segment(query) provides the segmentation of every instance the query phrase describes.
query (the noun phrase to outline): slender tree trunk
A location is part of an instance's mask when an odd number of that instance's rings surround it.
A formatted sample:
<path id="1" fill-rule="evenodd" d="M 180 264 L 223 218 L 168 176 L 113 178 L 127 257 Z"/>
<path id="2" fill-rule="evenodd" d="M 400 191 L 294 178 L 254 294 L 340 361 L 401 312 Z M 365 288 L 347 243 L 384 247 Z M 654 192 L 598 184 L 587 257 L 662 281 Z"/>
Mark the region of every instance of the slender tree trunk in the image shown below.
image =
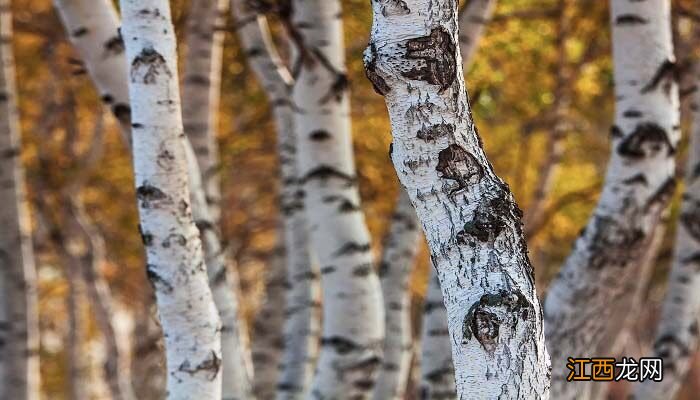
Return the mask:
<path id="1" fill-rule="evenodd" d="M 611 4 L 616 90 L 616 106 L 615 125 L 612 129 L 612 153 L 601 198 L 583 234 L 577 241 L 560 274 L 551 285 L 546 299 L 545 310 L 548 344 L 552 352 L 553 366 L 552 394 L 556 399 L 587 398 L 587 384 L 565 382 L 569 371 L 565 366 L 567 357 L 583 357 L 606 353 L 606 345 L 601 340 L 612 315 L 612 304 L 629 294 L 625 282 L 634 277 L 662 213 L 674 189 L 674 155 L 679 137 L 678 92 L 675 80 L 675 63 L 671 38 L 669 0 L 649 0 L 642 2 L 612 0 Z"/>
<path id="2" fill-rule="evenodd" d="M 63 257 L 66 271 L 65 278 L 68 284 L 68 292 L 66 300 L 67 316 L 67 330 L 65 339 L 66 365 L 66 377 L 67 397 L 72 400 L 86 400 L 88 396 L 88 388 L 91 384 L 87 376 L 87 362 L 85 356 L 85 322 L 83 305 L 85 300 L 84 284 L 80 275 L 80 262 L 69 250 L 63 250 Z"/>
<path id="3" fill-rule="evenodd" d="M 675 252 L 667 290 L 654 343 L 654 356 L 663 358 L 664 370 L 663 382 L 647 381 L 636 386 L 635 391 L 635 399 L 670 399 L 675 398 L 689 371 L 692 359 L 697 350 L 698 344 L 700 309 L 700 276 L 698 267 L 700 263 L 700 92 L 696 91 L 694 101 L 690 108 L 692 113 L 692 128 L 686 172 L 686 184 L 677 231 Z M 694 73 L 696 77 L 700 74 L 700 64 L 696 64 Z"/>
<path id="4" fill-rule="evenodd" d="M 5 320 L 0 321 L 0 329 L 3 341 L 1 345 L 0 370 L 3 374 L 0 378 L 0 397 L 21 400 L 34 400 L 39 398 L 39 343 L 36 274 L 32 249 L 30 216 L 24 186 L 24 174 L 20 159 L 21 145 L 12 41 L 13 37 L 11 7 L 10 0 L 0 0 L 0 61 L 1 65 L 0 78 L 0 203 L 2 207 L 0 214 L 0 264 L 2 268 L 2 292 Z"/>
<path id="5" fill-rule="evenodd" d="M 154 286 L 165 340 L 168 380 L 167 399 L 221 399 L 221 323 L 208 284 L 202 246 L 190 207 L 186 152 L 186 140 L 183 133 L 180 105 L 175 34 L 172 26 L 169 2 L 162 0 L 121 0 L 121 8 L 124 16 L 122 28 L 128 61 L 130 102 L 133 106 L 132 121 L 134 167 L 142 235 L 148 259 L 147 274 Z"/>
<path id="6" fill-rule="evenodd" d="M 219 160 L 218 153 L 217 131 L 220 96 L 225 17 L 229 9 L 230 0 L 192 0 L 190 7 L 190 14 L 188 18 L 188 30 L 186 38 L 186 52 L 183 83 L 183 121 L 185 130 L 194 150 L 202 174 L 207 203 L 212 219 L 218 224 L 220 217 L 220 183 L 218 177 Z"/>
<path id="7" fill-rule="evenodd" d="M 458 396 L 465 398 L 548 398 L 549 361 L 545 347 L 540 305 L 535 292 L 534 278 L 521 228 L 521 214 L 507 185 L 496 176 L 485 155 L 470 114 L 462 72 L 462 60 L 457 43 L 457 2 L 449 0 L 412 0 L 403 2 L 373 1 L 374 20 L 370 45 L 365 55 L 366 73 L 379 93 L 385 95 L 393 130 L 392 159 L 400 179 L 409 194 L 424 228 L 446 303 Z"/>
<path id="8" fill-rule="evenodd" d="M 492 16 L 496 6 L 497 0 L 470 0 L 464 8 L 459 14 L 459 42 L 465 71 L 467 71 L 473 59 L 486 26 Z"/>
<path id="9" fill-rule="evenodd" d="M 425 299 L 421 347 L 421 377 L 419 399 L 424 400 L 445 400 L 458 399 L 455 387 L 455 372 L 452 360 L 451 343 L 448 325 L 447 313 L 436 269 L 431 265 L 428 288 Z"/>
<path id="10" fill-rule="evenodd" d="M 404 400 L 412 358 L 411 308 L 410 293 L 408 287 L 410 275 L 413 267 L 421 236 L 416 215 L 407 194 L 401 189 L 390 225 L 390 229 L 385 240 L 382 258 L 379 268 L 379 272 L 384 302 L 386 334 L 383 347 L 384 357 L 373 395 L 374 400 Z"/>
<path id="11" fill-rule="evenodd" d="M 293 60 L 298 72 L 293 91 L 298 142 L 299 173 L 306 196 L 306 213 L 309 223 L 312 247 L 321 267 L 321 279 L 323 291 L 323 324 L 320 355 L 311 390 L 311 399 L 335 399 L 344 398 L 367 399 L 371 394 L 381 361 L 384 332 L 384 318 L 380 285 L 372 262 L 370 238 L 361 209 L 351 142 L 351 127 L 347 77 L 345 67 L 341 3 L 337 0 L 294 0 L 292 4 L 293 13 L 290 29 L 296 44 Z"/>
<path id="12" fill-rule="evenodd" d="M 319 276 L 312 262 L 309 246 L 309 230 L 305 213 L 305 202 L 299 174 L 296 125 L 291 94 L 292 78 L 274 48 L 266 20 L 240 0 L 234 0 L 232 4 L 239 36 L 251 66 L 266 93 L 273 108 L 273 114 L 278 134 L 278 148 L 281 183 L 280 207 L 283 220 L 284 244 L 286 259 L 286 299 L 284 331 L 284 351 L 281 361 L 277 387 L 277 399 L 302 399 L 307 395 L 317 357 L 320 319 L 319 312 Z"/>
<path id="13" fill-rule="evenodd" d="M 80 56 L 83 63 L 99 92 L 103 102 L 111 107 L 113 113 L 120 123 L 127 142 L 131 139 L 129 135 L 130 129 L 130 108 L 128 88 L 126 84 L 125 69 L 124 44 L 118 28 L 120 23 L 118 14 L 111 0 L 53 0 L 71 42 Z"/>

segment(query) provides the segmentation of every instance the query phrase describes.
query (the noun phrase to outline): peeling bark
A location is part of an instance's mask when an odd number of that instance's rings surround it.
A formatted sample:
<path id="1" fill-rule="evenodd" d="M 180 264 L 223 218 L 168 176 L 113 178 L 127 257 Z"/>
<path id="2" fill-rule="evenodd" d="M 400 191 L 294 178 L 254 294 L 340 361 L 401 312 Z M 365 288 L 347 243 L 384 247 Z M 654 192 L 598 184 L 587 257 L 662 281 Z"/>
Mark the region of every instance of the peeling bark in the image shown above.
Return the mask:
<path id="1" fill-rule="evenodd" d="M 638 384 L 635 389 L 634 398 L 646 400 L 675 398 L 689 371 L 693 356 L 697 350 L 698 344 L 700 309 L 700 254 L 700 94 L 696 92 L 690 108 L 692 113 L 692 131 L 690 141 L 685 180 L 686 184 L 676 236 L 675 252 L 666 294 L 654 343 L 654 356 L 663 358 L 664 373 L 663 382 L 646 382 Z M 700 72 L 700 65 L 696 65 L 694 74 L 696 78 Z"/>
<path id="2" fill-rule="evenodd" d="M 383 347 L 384 356 L 373 394 L 374 400 L 402 400 L 405 396 L 412 359 L 411 307 L 409 286 L 409 281 L 421 237 L 416 214 L 406 192 L 401 191 L 390 224 L 390 230 L 385 238 L 382 258 L 379 268 L 379 273 L 384 302 L 386 334 Z M 448 347 L 447 356 L 451 355 Z M 445 339 L 446 344 L 450 343 Z"/>
<path id="3" fill-rule="evenodd" d="M 310 393 L 312 399 L 334 399 L 343 398 L 366 399 L 370 397 L 381 362 L 384 333 L 384 317 L 380 284 L 374 271 L 370 245 L 370 238 L 361 209 L 351 142 L 349 95 L 345 67 L 341 2 L 337 0 L 295 0 L 291 2 L 293 11 L 289 28 L 297 37 L 293 58 L 295 77 L 293 95 L 298 142 L 299 175 L 303 186 L 312 247 L 321 267 L 321 280 L 323 291 L 323 328 L 320 354 Z M 415 74 L 429 74 L 431 68 L 427 67 Z M 392 8 L 386 12 L 401 12 L 399 7 Z M 324 132 L 323 140 L 319 140 L 318 132 Z M 417 49 L 414 56 L 423 57 Z"/>
<path id="4" fill-rule="evenodd" d="M 0 0 L 0 104 L 0 203 L 3 207 L 0 216 L 0 262 L 3 267 L 0 273 L 2 296 L 0 318 L 0 394 L 9 399 L 37 400 L 39 396 L 39 337 L 36 274 L 32 245 L 29 209 L 24 186 L 24 171 L 20 160 L 21 143 L 12 41 L 13 36 L 10 0 Z"/>
<path id="5" fill-rule="evenodd" d="M 421 348 L 421 378 L 418 398 L 422 400 L 446 400 L 457 399 L 455 384 L 455 373 L 452 359 L 450 333 L 449 335 L 447 314 L 436 269 L 431 265 L 428 288 L 424 302 Z"/>
<path id="6" fill-rule="evenodd" d="M 553 369 L 552 396 L 563 399 L 588 399 L 589 384 L 581 383 L 572 384 L 565 381 L 569 371 L 565 366 L 567 357 L 584 357 L 607 353 L 607 344 L 601 341 L 613 310 L 610 306 L 629 294 L 630 286 L 624 283 L 634 277 L 674 188 L 674 154 L 679 137 L 678 88 L 673 76 L 662 72 L 674 60 L 671 33 L 670 3 L 666 0 L 649 0 L 641 2 L 613 0 L 611 4 L 616 89 L 616 112 L 612 138 L 612 153 L 601 198 L 585 230 L 577 241 L 560 274 L 551 285 L 545 302 L 545 313 L 548 344 L 552 353 Z M 630 110 L 637 110 L 642 117 L 630 119 L 624 115 Z"/>
<path id="7" fill-rule="evenodd" d="M 294 80 L 283 64 L 274 47 L 265 18 L 259 15 L 240 0 L 234 0 L 232 4 L 239 36 L 250 65 L 264 89 L 272 107 L 278 137 L 277 150 L 279 155 L 281 187 L 280 205 L 283 227 L 286 262 L 285 297 L 286 301 L 283 343 L 283 350 L 277 382 L 277 399 L 301 399 L 307 396 L 317 357 L 320 329 L 319 274 L 312 262 L 309 245 L 309 231 L 305 207 L 305 194 L 299 174 L 299 152 L 297 148 L 297 133 L 291 91 Z M 318 130 L 311 133 L 312 141 L 323 141 L 327 139 L 327 131 Z M 271 297 L 280 293 L 270 293 Z"/>
<path id="8" fill-rule="evenodd" d="M 187 175 L 186 140 L 183 130 L 177 76 L 177 61 L 175 36 L 171 20 L 169 2 L 160 0 L 121 0 L 121 7 L 124 17 L 122 29 L 129 68 L 129 94 L 133 106 L 132 121 L 133 150 L 137 199 L 142 233 L 153 239 L 145 243 L 147 258 L 147 274 L 155 289 L 159 313 L 164 333 L 168 376 L 167 399 L 221 399 L 221 324 L 208 283 L 202 246 L 191 210 Z"/>
<path id="9" fill-rule="evenodd" d="M 453 1 L 405 0 L 407 12 L 387 15 L 381 11 L 388 0 L 374 0 L 374 20 L 370 45 L 364 57 L 368 76 L 380 77 L 388 89 L 385 95 L 393 130 L 392 159 L 402 184 L 407 191 L 422 223 L 445 298 L 458 396 L 466 398 L 548 398 L 549 360 L 545 349 L 541 310 L 535 291 L 534 278 L 521 228 L 521 214 L 507 185 L 496 176 L 484 153 L 471 117 L 462 72 L 462 59 L 457 47 L 457 4 Z M 417 137 L 420 130 L 439 124 L 453 124 L 455 131 L 434 141 L 424 141 Z"/>

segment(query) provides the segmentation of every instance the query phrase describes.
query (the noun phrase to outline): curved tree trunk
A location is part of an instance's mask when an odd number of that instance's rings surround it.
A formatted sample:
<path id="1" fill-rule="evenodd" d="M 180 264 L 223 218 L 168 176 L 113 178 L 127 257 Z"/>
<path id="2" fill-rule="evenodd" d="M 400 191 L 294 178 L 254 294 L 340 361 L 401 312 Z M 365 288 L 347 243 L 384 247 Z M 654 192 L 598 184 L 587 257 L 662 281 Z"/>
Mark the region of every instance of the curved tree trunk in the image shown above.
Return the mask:
<path id="1" fill-rule="evenodd" d="M 413 267 L 421 236 L 415 212 L 406 192 L 401 190 L 390 224 L 390 229 L 385 239 L 382 258 L 379 268 L 379 273 L 384 302 L 386 334 L 383 347 L 384 357 L 373 395 L 374 400 L 404 400 L 412 358 L 411 308 L 410 293 L 408 287 L 410 275 Z"/>
<path id="2" fill-rule="evenodd" d="M 431 264 L 428 288 L 425 299 L 421 347 L 422 351 L 421 360 L 421 378 L 419 399 L 424 400 L 445 400 L 458 399 L 455 387 L 455 374 L 451 350 L 451 342 L 448 327 L 447 313 L 436 270 Z"/>
<path id="3" fill-rule="evenodd" d="M 121 0 L 121 8 L 124 16 L 122 28 L 129 67 L 129 90 L 132 107 L 133 149 L 136 190 L 143 238 L 148 260 L 147 273 L 155 288 L 160 320 L 164 331 L 168 377 L 167 399 L 221 399 L 221 325 L 208 283 L 202 246 L 190 207 L 190 194 L 188 189 L 186 147 L 181 117 L 175 36 L 170 16 L 170 3 L 163 0 Z"/>
<path id="4" fill-rule="evenodd" d="M 286 298 L 284 332 L 284 347 L 277 384 L 277 399 L 303 399 L 307 394 L 317 357 L 320 319 L 319 312 L 319 274 L 314 268 L 310 254 L 308 226 L 306 217 L 304 196 L 299 177 L 297 138 L 291 94 L 292 78 L 276 52 L 264 17 L 257 15 L 256 11 L 246 6 L 242 0 L 234 0 L 232 4 L 241 43 L 248 57 L 248 61 L 266 93 L 273 108 L 273 115 L 278 134 L 278 151 L 281 168 L 281 190 L 280 207 L 283 220 L 284 244 L 286 260 Z"/>
<path id="5" fill-rule="evenodd" d="M 457 44 L 457 3 L 450 0 L 413 0 L 401 2 L 373 1 L 374 20 L 370 45 L 365 54 L 365 63 L 368 76 L 379 93 L 385 96 L 392 125 L 392 159 L 400 179 L 410 196 L 423 226 L 438 274 L 446 304 L 458 395 L 467 398 L 547 398 L 549 359 L 545 348 L 540 305 L 535 292 L 534 278 L 521 228 L 521 214 L 507 185 L 495 175 L 484 153 L 470 114 L 462 72 L 461 57 Z"/>
<path id="6" fill-rule="evenodd" d="M 290 30 L 296 45 L 293 60 L 297 77 L 293 91 L 298 144 L 299 175 L 306 195 L 306 213 L 309 223 L 312 247 L 321 267 L 321 279 L 323 291 L 323 328 L 320 354 L 311 389 L 311 399 L 335 399 L 344 398 L 367 399 L 371 394 L 381 360 L 384 325 L 381 290 L 372 261 L 370 238 L 361 209 L 351 142 L 350 114 L 347 77 L 345 71 L 343 32 L 340 0 L 294 0 Z"/>
<path id="7" fill-rule="evenodd" d="M 634 276 L 662 213 L 674 189 L 674 155 L 679 137 L 678 92 L 675 80 L 675 63 L 671 38 L 669 0 L 649 0 L 642 2 L 631 2 L 627 0 L 612 0 L 612 23 L 616 89 L 616 107 L 615 126 L 611 129 L 613 149 L 601 198 L 583 234 L 577 241 L 560 274 L 551 285 L 546 299 L 545 310 L 548 344 L 552 352 L 553 368 L 552 394 L 556 399 L 587 398 L 587 385 L 583 383 L 567 383 L 566 378 L 569 371 L 565 366 L 567 357 L 584 357 L 607 353 L 606 344 L 601 342 L 612 311 L 610 305 L 629 292 L 625 283 Z"/>
<path id="8" fill-rule="evenodd" d="M 3 398 L 25 400 L 35 400 L 39 398 L 39 342 L 38 311 L 36 285 L 36 273 L 32 248 L 30 216 L 24 186 L 24 173 L 20 158 L 21 144 L 12 42 L 13 35 L 12 26 L 11 4 L 9 0 L 0 0 L 0 78 L 0 203 L 2 207 L 0 214 L 0 264 L 2 268 L 3 318 L 0 322 L 0 373 L 0 392 Z"/>
<path id="9" fill-rule="evenodd" d="M 686 184 L 676 237 L 675 252 L 667 289 L 654 344 L 654 356 L 663 358 L 664 370 L 663 382 L 646 381 L 635 388 L 635 399 L 652 400 L 659 400 L 675 398 L 689 371 L 692 359 L 698 348 L 698 326 L 700 315 L 700 276 L 698 267 L 700 263 L 700 92 L 696 92 L 693 103 L 690 108 L 692 112 L 692 128 L 686 172 Z M 696 64 L 694 73 L 696 78 L 700 72 L 700 64 Z"/>

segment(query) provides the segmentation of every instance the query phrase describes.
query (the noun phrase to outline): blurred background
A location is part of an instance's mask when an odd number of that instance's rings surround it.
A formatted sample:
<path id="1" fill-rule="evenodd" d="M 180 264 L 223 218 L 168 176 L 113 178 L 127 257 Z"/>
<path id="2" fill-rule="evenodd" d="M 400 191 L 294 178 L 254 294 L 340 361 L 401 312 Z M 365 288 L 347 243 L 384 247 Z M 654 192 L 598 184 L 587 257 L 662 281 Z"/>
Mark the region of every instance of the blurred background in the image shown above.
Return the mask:
<path id="1" fill-rule="evenodd" d="M 83 286 L 71 277 L 84 251 L 85 242 L 58 229 L 66 218 L 68 199 L 84 205 L 85 218 L 97 227 L 91 237 L 104 239 L 104 256 L 97 260 L 114 297 L 119 339 L 132 350 L 136 391 L 154 381 L 154 372 L 140 370 L 137 361 L 159 356 L 159 334 L 153 323 L 151 288 L 146 279 L 142 246 L 139 236 L 130 159 L 113 118 L 103 106 L 66 36 L 49 0 L 14 1 L 15 49 L 28 190 L 31 203 L 39 282 L 42 386 L 46 399 L 69 399 L 69 374 L 79 374 L 90 399 L 100 399 L 105 389 L 101 378 L 105 345 Z M 537 275 L 538 289 L 543 293 L 584 225 L 599 193 L 609 152 L 609 130 L 614 112 L 608 1 L 577 0 L 565 12 L 569 25 L 562 36 L 558 0 L 501 0 L 466 79 L 474 115 L 488 155 L 498 174 L 509 183 L 522 209 L 528 211 L 541 184 L 542 166 L 552 139 L 552 121 L 562 92 L 571 100 L 563 108 L 566 121 L 561 162 L 545 204 L 543 222 L 529 231 L 528 244 Z M 247 66 L 232 26 L 227 29 L 220 120 L 221 175 L 223 186 L 223 230 L 228 250 L 241 276 L 243 314 L 251 327 L 265 297 L 265 273 L 277 254 L 278 177 L 274 130 L 265 96 Z M 349 75 L 351 83 L 354 144 L 365 214 L 372 234 L 374 251 L 377 257 L 399 188 L 388 154 L 390 135 L 384 99 L 374 93 L 364 74 L 362 58 L 372 20 L 368 0 L 344 0 L 344 15 Z M 658 308 L 663 296 L 674 235 L 673 222 L 669 222 L 662 250 L 642 294 L 643 304 L 622 350 L 627 355 L 643 354 L 649 348 Z M 690 29 L 698 17 L 690 12 L 695 4 L 690 0 L 674 0 L 677 56 L 682 63 L 695 55 Z M 417 333 L 428 272 L 427 254 L 424 248 L 411 280 Z M 177 33 L 182 37 L 189 7 L 187 0 L 173 0 L 172 4 Z M 696 363 L 680 399 L 690 399 L 700 391 L 700 363 Z M 674 221 L 679 199 L 674 200 L 669 221 Z M 686 152 L 680 151 L 680 166 Z"/>

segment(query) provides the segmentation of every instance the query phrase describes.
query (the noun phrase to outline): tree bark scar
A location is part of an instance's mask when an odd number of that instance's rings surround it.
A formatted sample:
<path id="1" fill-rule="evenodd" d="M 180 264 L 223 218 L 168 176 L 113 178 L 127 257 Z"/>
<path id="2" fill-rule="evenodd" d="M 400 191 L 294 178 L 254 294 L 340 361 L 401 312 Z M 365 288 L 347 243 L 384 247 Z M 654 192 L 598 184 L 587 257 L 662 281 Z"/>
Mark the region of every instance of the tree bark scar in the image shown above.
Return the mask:
<path id="1" fill-rule="evenodd" d="M 171 293 L 174 289 L 172 285 L 156 272 L 157 267 L 151 264 L 147 264 L 146 268 L 146 272 L 148 279 L 156 290 L 162 290 L 167 293 Z"/>
<path id="2" fill-rule="evenodd" d="M 72 32 L 72 36 L 76 38 L 81 37 L 89 33 L 89 29 L 85 27 L 79 27 Z"/>
<path id="3" fill-rule="evenodd" d="M 154 236 L 150 233 L 144 231 L 141 224 L 138 224 L 138 229 L 144 246 L 148 247 L 152 245 L 153 243 Z"/>
<path id="4" fill-rule="evenodd" d="M 320 142 L 325 141 L 331 139 L 331 135 L 328 131 L 324 130 L 315 130 L 309 134 L 309 138 L 313 141 Z"/>
<path id="5" fill-rule="evenodd" d="M 594 237 L 590 239 L 590 253 L 592 254 L 590 265 L 592 269 L 600 270 L 607 265 L 613 265 L 624 266 L 633 256 L 643 242 L 646 235 L 638 228 L 636 229 L 619 226 L 620 222 L 608 217 L 594 216 L 595 220 L 595 232 Z"/>
<path id="6" fill-rule="evenodd" d="M 454 137 L 456 129 L 454 125 L 452 124 L 441 123 L 427 127 L 423 127 L 423 128 L 419 130 L 416 137 L 427 142 L 433 142 L 438 139 L 445 137 Z"/>
<path id="7" fill-rule="evenodd" d="M 419 60 L 418 65 L 402 74 L 405 77 L 412 80 L 421 80 L 440 87 L 441 92 L 451 87 L 457 75 L 456 52 L 456 46 L 450 33 L 443 27 L 433 28 L 430 35 L 407 40 L 406 43 L 406 53 L 405 57 L 410 60 Z M 420 61 L 425 65 L 420 65 Z"/>
<path id="8" fill-rule="evenodd" d="M 341 355 L 345 355 L 351 352 L 355 351 L 359 351 L 364 348 L 350 339 L 338 336 L 331 336 L 333 337 L 321 338 L 321 346 L 332 347 L 337 353 Z"/>
<path id="9" fill-rule="evenodd" d="M 647 24 L 648 20 L 638 15 L 634 14 L 623 14 L 616 17 L 615 24 L 618 25 L 640 25 Z"/>
<path id="10" fill-rule="evenodd" d="M 335 256 L 346 256 L 365 253 L 370 251 L 371 248 L 369 243 L 360 244 L 362 243 L 350 242 L 346 244 L 335 253 Z"/>
<path id="11" fill-rule="evenodd" d="M 148 182 L 144 182 L 144 184 L 140 186 L 136 189 L 137 198 L 141 203 L 141 207 L 145 209 L 150 208 L 157 203 L 166 200 L 168 197 L 163 191 L 156 187 L 150 185 Z"/>
<path id="12" fill-rule="evenodd" d="M 206 375 L 206 379 L 212 381 L 216 379 L 219 373 L 222 361 L 215 351 L 211 351 L 210 356 L 195 366 L 191 366 L 190 361 L 186 360 L 179 366 L 178 370 L 192 375 L 203 373 Z"/>
<path id="13" fill-rule="evenodd" d="M 113 37 L 106 41 L 104 45 L 106 55 L 117 55 L 123 53 L 125 49 L 125 46 L 120 32 L 119 34 Z"/>
<path id="14" fill-rule="evenodd" d="M 386 17 L 408 15 L 411 11 L 405 1 L 401 0 L 384 0 L 384 4 L 381 10 L 383 16 Z"/>
<path id="15" fill-rule="evenodd" d="M 302 179 L 302 183 L 306 183 L 312 180 L 319 180 L 326 181 L 332 178 L 340 179 L 346 182 L 350 186 L 355 184 L 356 178 L 337 170 L 333 167 L 325 165 L 322 165 L 308 172 Z"/>
<path id="16" fill-rule="evenodd" d="M 641 93 L 644 94 L 656 89 L 663 80 L 665 83 L 663 87 L 665 95 L 669 95 L 672 83 L 678 82 L 679 78 L 679 73 L 676 62 L 671 60 L 667 59 L 658 68 L 650 82 L 642 88 Z"/>
<path id="17" fill-rule="evenodd" d="M 650 122 L 638 124 L 633 132 L 623 139 L 617 148 L 618 153 L 622 156 L 635 159 L 642 159 L 654 155 L 666 147 L 669 157 L 675 153 L 675 148 L 669 138 L 665 129 L 656 123 Z"/>
<path id="18" fill-rule="evenodd" d="M 380 95 L 384 96 L 390 92 L 391 90 L 390 86 L 387 83 L 376 71 L 377 54 L 377 50 L 375 44 L 371 42 L 370 47 L 369 57 L 365 57 L 364 63 L 365 65 L 365 74 L 372 84 L 375 91 Z"/>
<path id="19" fill-rule="evenodd" d="M 141 53 L 133 60 L 131 68 L 131 78 L 133 82 L 137 82 L 140 78 L 144 84 L 155 84 L 158 75 L 164 74 L 171 78 L 172 74 L 168 67 L 165 59 L 161 54 L 151 47 L 147 47 L 142 49 Z"/>
<path id="20" fill-rule="evenodd" d="M 474 245 L 469 238 L 473 238 L 483 243 L 492 242 L 508 227 L 508 221 L 514 221 L 519 224 L 519 211 L 512 200 L 509 200 L 507 192 L 499 190 L 500 195 L 487 201 L 481 203 L 477 208 L 471 221 L 466 222 L 462 230 L 456 234 L 456 240 L 459 245 Z"/>
<path id="21" fill-rule="evenodd" d="M 486 351 L 493 353 L 498 345 L 498 338 L 503 324 L 507 327 L 513 327 L 518 323 L 518 319 L 528 321 L 534 308 L 524 295 L 517 290 L 510 291 L 502 290 L 497 293 L 489 293 L 482 295 L 479 301 L 475 302 L 470 308 L 463 321 L 462 329 L 463 339 L 463 345 L 475 337 Z"/>
<path id="22" fill-rule="evenodd" d="M 652 207 L 656 205 L 664 205 L 668 203 L 673 195 L 677 186 L 677 181 L 675 177 L 671 176 L 665 181 L 647 201 L 645 208 L 648 210 Z"/>
<path id="23" fill-rule="evenodd" d="M 119 103 L 112 106 L 112 112 L 117 119 L 123 124 L 128 125 L 131 119 L 131 109 L 129 105 L 124 103 Z"/>
<path id="24" fill-rule="evenodd" d="M 435 170 L 440 173 L 442 178 L 456 181 L 459 185 L 448 193 L 452 195 L 466 188 L 472 181 L 471 177 L 476 177 L 476 183 L 482 179 L 484 172 L 482 167 L 474 156 L 458 144 L 452 144 L 438 153 L 438 163 Z"/>
<path id="25" fill-rule="evenodd" d="M 624 137 L 624 133 L 622 131 L 617 125 L 613 125 L 611 128 L 610 133 L 610 137 L 613 139 L 619 139 Z"/>

